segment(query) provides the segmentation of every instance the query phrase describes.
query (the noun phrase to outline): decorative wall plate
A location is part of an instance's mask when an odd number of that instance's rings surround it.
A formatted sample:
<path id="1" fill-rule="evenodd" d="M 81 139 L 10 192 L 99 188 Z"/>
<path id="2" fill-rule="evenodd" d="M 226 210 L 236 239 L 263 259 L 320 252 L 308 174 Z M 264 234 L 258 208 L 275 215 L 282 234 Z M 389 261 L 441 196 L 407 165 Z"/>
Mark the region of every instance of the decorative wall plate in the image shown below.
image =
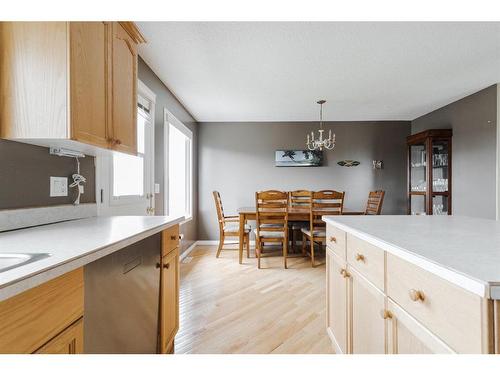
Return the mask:
<path id="1" fill-rule="evenodd" d="M 344 167 L 352 167 L 360 165 L 360 163 L 359 161 L 351 160 L 341 160 L 343 161 L 339 161 L 337 164 Z"/>

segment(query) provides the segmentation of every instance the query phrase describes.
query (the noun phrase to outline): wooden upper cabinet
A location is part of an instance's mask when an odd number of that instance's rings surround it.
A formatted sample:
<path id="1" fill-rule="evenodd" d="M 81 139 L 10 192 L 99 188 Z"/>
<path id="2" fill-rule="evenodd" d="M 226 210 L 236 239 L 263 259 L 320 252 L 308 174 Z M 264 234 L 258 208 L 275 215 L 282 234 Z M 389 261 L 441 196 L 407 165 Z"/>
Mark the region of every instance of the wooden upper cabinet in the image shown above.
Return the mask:
<path id="1" fill-rule="evenodd" d="M 70 142 L 68 148 L 89 151 L 83 145 L 88 145 L 136 154 L 137 133 L 136 129 L 137 93 L 137 44 L 145 41 L 133 22 L 0 22 L 0 126 L 0 137 L 44 146 L 61 145 L 60 141 L 76 141 L 81 143 Z"/>
<path id="2" fill-rule="evenodd" d="M 70 67 L 71 129 L 71 139 L 107 148 L 109 144 L 110 113 L 108 103 L 110 84 L 110 77 L 109 70 L 111 66 L 109 56 L 109 52 L 111 29 L 111 24 L 106 22 L 71 22 L 70 27 Z"/>
<path id="3" fill-rule="evenodd" d="M 67 94 L 68 79 L 67 74 L 67 22 L 0 22 L 0 137 L 14 139 L 25 138 L 67 138 L 67 113 L 68 109 Z"/>
<path id="4" fill-rule="evenodd" d="M 136 128 L 137 104 L 137 45 L 120 23 L 113 23 L 112 56 L 113 65 L 112 78 L 112 90 L 113 136 L 112 142 L 115 149 L 119 151 L 135 154 L 137 150 L 137 132 Z"/>

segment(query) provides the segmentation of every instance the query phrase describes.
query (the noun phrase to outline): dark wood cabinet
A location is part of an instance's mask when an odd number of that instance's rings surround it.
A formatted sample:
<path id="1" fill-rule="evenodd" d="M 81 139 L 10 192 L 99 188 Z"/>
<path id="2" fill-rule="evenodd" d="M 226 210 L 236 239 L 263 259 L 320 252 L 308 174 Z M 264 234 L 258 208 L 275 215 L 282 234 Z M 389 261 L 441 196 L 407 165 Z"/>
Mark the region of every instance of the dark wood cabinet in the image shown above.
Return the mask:
<path id="1" fill-rule="evenodd" d="M 407 209 L 407 213 L 413 215 L 451 215 L 452 211 L 452 129 L 434 129 L 421 132 L 407 137 L 407 145 L 408 152 L 407 159 L 408 165 L 407 170 L 408 180 Z"/>

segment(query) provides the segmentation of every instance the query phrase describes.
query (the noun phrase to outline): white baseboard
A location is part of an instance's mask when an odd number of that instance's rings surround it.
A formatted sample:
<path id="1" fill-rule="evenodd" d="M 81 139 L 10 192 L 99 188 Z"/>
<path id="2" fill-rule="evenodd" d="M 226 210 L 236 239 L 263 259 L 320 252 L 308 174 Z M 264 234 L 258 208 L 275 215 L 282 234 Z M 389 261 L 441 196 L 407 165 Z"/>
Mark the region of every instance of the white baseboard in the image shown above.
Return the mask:
<path id="1" fill-rule="evenodd" d="M 186 258 L 197 245 L 198 241 L 195 241 L 192 245 L 188 247 L 185 251 L 180 254 L 179 261 L 182 262 L 182 260 Z"/>
<path id="2" fill-rule="evenodd" d="M 219 240 L 199 240 L 194 244 L 199 245 L 217 245 L 219 244 Z M 239 242 L 234 240 L 232 241 L 225 241 L 224 243 L 225 245 L 229 245 L 233 244 L 234 245 L 239 243 Z M 250 243 L 250 245 L 255 245 L 255 241 L 251 240 Z"/>

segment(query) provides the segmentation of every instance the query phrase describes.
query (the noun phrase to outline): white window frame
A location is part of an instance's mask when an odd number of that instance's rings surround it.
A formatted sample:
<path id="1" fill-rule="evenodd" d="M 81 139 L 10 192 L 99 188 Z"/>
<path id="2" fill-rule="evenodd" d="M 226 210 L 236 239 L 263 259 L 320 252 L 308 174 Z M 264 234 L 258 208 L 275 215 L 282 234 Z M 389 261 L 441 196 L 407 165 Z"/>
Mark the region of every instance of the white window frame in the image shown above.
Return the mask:
<path id="1" fill-rule="evenodd" d="M 185 218 L 184 223 L 191 221 L 193 218 L 193 132 L 180 121 L 166 108 L 164 108 L 164 166 L 165 164 L 164 185 L 165 189 L 164 200 L 165 214 L 170 215 L 169 194 L 169 180 L 170 176 L 169 163 L 169 156 L 170 152 L 169 147 L 169 140 L 170 124 L 172 125 L 185 135 L 189 140 L 189 146 L 186 151 L 187 153 L 186 157 L 189 170 L 186 174 L 186 197 L 190 197 L 186 203 L 186 210 L 189 214 Z"/>
<path id="2" fill-rule="evenodd" d="M 144 161 L 145 166 L 150 165 L 151 167 L 149 172 L 146 167 L 144 170 L 144 183 L 146 188 L 147 183 L 152 184 L 149 190 L 154 191 L 154 137 L 155 115 L 155 108 L 156 94 L 151 90 L 140 80 L 138 80 L 137 93 L 138 101 L 140 96 L 145 100 L 150 102 L 151 127 L 150 130 L 152 133 L 150 137 L 146 137 L 145 141 L 150 143 L 149 148 L 151 151 L 148 156 L 151 160 Z M 132 205 L 142 203 L 146 197 L 150 193 L 145 187 L 142 195 L 134 195 L 114 196 L 113 187 L 114 172 L 113 167 L 113 161 L 111 156 L 110 167 L 109 196 L 109 206 L 116 206 Z M 152 207 L 154 208 L 154 199 L 151 200 Z"/>

